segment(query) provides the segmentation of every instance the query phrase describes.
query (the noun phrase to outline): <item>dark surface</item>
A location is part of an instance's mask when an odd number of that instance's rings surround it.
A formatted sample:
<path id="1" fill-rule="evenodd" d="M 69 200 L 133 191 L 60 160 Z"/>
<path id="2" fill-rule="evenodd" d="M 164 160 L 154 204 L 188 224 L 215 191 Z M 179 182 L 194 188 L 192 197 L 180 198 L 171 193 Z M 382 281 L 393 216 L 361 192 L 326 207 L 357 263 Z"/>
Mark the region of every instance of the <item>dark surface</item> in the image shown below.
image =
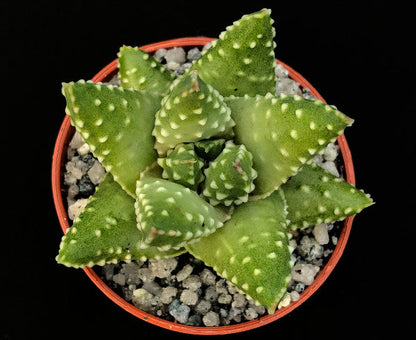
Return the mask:
<path id="1" fill-rule="evenodd" d="M 89 78 L 114 59 L 121 45 L 138 45 L 185 36 L 218 36 L 225 27 L 245 14 L 267 7 L 271 8 L 277 32 L 276 56 L 299 72 L 312 83 L 328 102 L 355 119 L 355 124 L 345 132 L 354 160 L 358 187 L 371 194 L 377 203 L 357 216 L 343 257 L 325 284 L 305 303 L 287 316 L 267 326 L 242 334 L 238 338 L 268 337 L 284 339 L 342 339 L 346 338 L 387 339 L 394 335 L 398 338 L 411 330 L 413 285 L 411 275 L 414 264 L 412 233 L 414 226 L 415 189 L 414 172 L 415 147 L 414 136 L 415 94 L 414 33 L 410 7 L 397 2 L 367 1 L 332 1 L 329 5 L 314 1 L 270 1 L 236 2 L 236 7 L 230 7 L 231 2 L 207 3 L 177 1 L 167 4 L 155 1 L 54 1 L 21 2 L 8 0 L 0 4 L 2 48 L 0 62 L 4 65 L 1 113 L 2 162 L 4 200 L 2 204 L 0 300 L 2 315 L 0 319 L 0 339 L 86 339 L 91 335 L 98 339 L 135 339 L 160 336 L 175 338 L 191 337 L 162 329 L 137 319 L 112 303 L 89 280 L 81 270 L 69 269 L 54 262 L 62 235 L 51 198 L 50 171 L 54 142 L 64 115 L 64 99 L 60 92 L 61 82 Z"/>

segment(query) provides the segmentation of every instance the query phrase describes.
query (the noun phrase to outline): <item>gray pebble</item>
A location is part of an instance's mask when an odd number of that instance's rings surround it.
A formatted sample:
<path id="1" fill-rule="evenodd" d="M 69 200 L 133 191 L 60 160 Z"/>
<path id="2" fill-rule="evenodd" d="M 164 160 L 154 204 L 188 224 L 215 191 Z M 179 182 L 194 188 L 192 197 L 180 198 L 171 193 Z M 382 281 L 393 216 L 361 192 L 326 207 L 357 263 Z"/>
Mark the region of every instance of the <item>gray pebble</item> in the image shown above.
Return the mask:
<path id="1" fill-rule="evenodd" d="M 176 287 L 169 286 L 163 288 L 160 297 L 160 301 L 164 304 L 170 304 L 176 296 L 177 292 L 178 291 Z"/>
<path id="2" fill-rule="evenodd" d="M 190 264 L 186 264 L 176 275 L 177 281 L 182 281 L 189 277 L 193 270 L 193 268 Z"/>
<path id="3" fill-rule="evenodd" d="M 218 297 L 218 293 L 215 287 L 214 286 L 210 286 L 205 290 L 205 294 L 204 298 L 209 301 L 212 302 L 216 301 Z"/>
<path id="4" fill-rule="evenodd" d="M 199 276 L 197 275 L 191 275 L 185 279 L 182 284 L 183 287 L 195 291 L 201 287 L 202 283 Z"/>
<path id="5" fill-rule="evenodd" d="M 211 311 L 204 315 L 202 319 L 202 320 L 205 326 L 210 326 L 214 327 L 215 326 L 219 326 L 220 322 L 219 314 L 212 311 Z"/>
<path id="6" fill-rule="evenodd" d="M 216 275 L 209 270 L 209 269 L 206 268 L 200 273 L 200 277 L 203 284 L 210 286 L 215 284 L 216 279 Z"/>
<path id="7" fill-rule="evenodd" d="M 195 291 L 188 289 L 184 289 L 186 290 L 183 290 L 180 296 L 180 301 L 184 304 L 190 306 L 195 305 L 198 301 L 198 295 Z"/>
<path id="8" fill-rule="evenodd" d="M 177 321 L 181 323 L 186 324 L 188 320 L 190 311 L 190 307 L 185 305 L 181 304 L 179 300 L 175 299 L 169 306 L 169 314 L 173 316 Z"/>
<path id="9" fill-rule="evenodd" d="M 244 318 L 247 320 L 252 320 L 258 317 L 258 314 L 254 308 L 250 307 L 244 310 Z"/>
<path id="10" fill-rule="evenodd" d="M 197 313 L 204 315 L 209 311 L 210 311 L 212 304 L 207 300 L 202 299 L 197 305 L 195 309 Z"/>
<path id="11" fill-rule="evenodd" d="M 149 260 L 149 268 L 152 273 L 155 277 L 161 278 L 165 278 L 169 276 L 174 269 L 176 268 L 177 264 L 178 263 L 176 258 L 172 257 L 173 258 L 163 258 L 158 260 L 154 259 Z"/>

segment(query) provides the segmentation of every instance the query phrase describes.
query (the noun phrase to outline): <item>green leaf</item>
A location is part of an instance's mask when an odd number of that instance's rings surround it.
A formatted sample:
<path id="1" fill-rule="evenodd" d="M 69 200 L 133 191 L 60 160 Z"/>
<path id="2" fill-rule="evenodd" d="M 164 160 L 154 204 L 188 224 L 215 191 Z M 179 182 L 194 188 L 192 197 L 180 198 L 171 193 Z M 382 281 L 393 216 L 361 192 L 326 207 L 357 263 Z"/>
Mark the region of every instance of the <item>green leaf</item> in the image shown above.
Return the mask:
<path id="1" fill-rule="evenodd" d="M 237 125 L 234 127 L 236 143 L 245 145 L 253 156 L 253 168 L 257 171 L 258 176 L 254 183 L 256 187 L 253 193 L 256 198 L 266 197 L 297 172 L 300 167 L 308 161 L 312 159 L 315 154 L 324 149 L 329 142 L 335 141 L 338 135 L 343 133 L 345 127 L 351 124 L 352 120 L 334 108 L 318 100 L 309 100 L 296 95 L 292 96 L 287 95 L 275 96 L 269 94 L 265 96 L 247 97 L 236 97 L 228 98 L 226 102 L 232 110 L 232 116 Z"/>
<path id="2" fill-rule="evenodd" d="M 224 221 L 230 217 L 227 214 L 209 204 L 204 200 L 195 192 L 177 183 L 166 180 L 146 176 L 137 182 L 137 198 L 135 206 L 137 216 L 138 228 L 143 232 L 143 243 L 141 247 L 154 246 L 163 251 L 173 249 L 178 249 L 191 242 L 193 242 L 206 235 L 212 233 L 222 226 Z"/>
<path id="3" fill-rule="evenodd" d="M 303 166 L 296 175 L 291 178 L 288 182 L 281 187 L 284 192 L 288 205 L 288 218 L 291 222 L 290 229 L 303 228 L 325 222 L 326 223 L 344 220 L 347 216 L 352 216 L 358 213 L 365 208 L 373 204 L 373 201 L 370 196 L 349 183 L 345 182 L 342 178 L 337 177 L 313 163 L 312 164 Z"/>
<path id="4" fill-rule="evenodd" d="M 132 87 L 136 90 L 145 90 L 156 93 L 162 94 L 166 93 L 174 78 L 174 75 L 169 72 L 157 59 L 137 47 L 122 46 L 118 54 L 118 63 L 120 83 L 123 88 L 128 88 Z"/>
<path id="5" fill-rule="evenodd" d="M 273 313 L 276 307 L 286 292 L 286 288 L 291 278 L 291 265 L 290 261 L 291 251 L 288 245 L 288 239 L 286 213 L 286 205 L 283 193 L 280 189 L 264 200 L 251 201 L 236 207 L 230 220 L 225 223 L 223 227 L 207 237 L 203 237 L 200 241 L 186 246 L 187 250 L 194 256 L 213 268 L 219 275 L 233 283 L 242 291 L 260 304 L 266 307 L 269 313 Z"/>
<path id="6" fill-rule="evenodd" d="M 63 93 L 67 101 L 66 113 L 71 116 L 71 121 L 85 142 L 89 145 L 92 152 L 100 161 L 106 170 L 112 173 L 115 179 L 130 195 L 135 196 L 136 180 L 139 179 L 140 173 L 156 161 L 157 155 L 153 148 L 154 139 L 152 135 L 155 113 L 160 108 L 160 97 L 154 94 L 127 89 L 110 85 L 96 84 L 91 81 L 78 81 L 80 82 L 63 83 Z"/>
<path id="7" fill-rule="evenodd" d="M 103 265 L 109 262 L 127 261 L 138 259 L 156 258 L 174 256 L 183 252 L 184 249 L 162 252 L 155 247 L 149 247 L 145 249 L 141 249 L 142 234 L 137 228 L 136 216 L 134 206 L 135 200 L 122 189 L 113 179 L 108 172 L 98 187 L 94 195 L 90 197 L 86 206 L 62 238 L 60 249 L 57 259 L 58 263 L 77 268 L 96 265 Z"/>
<path id="8" fill-rule="evenodd" d="M 204 183 L 202 192 L 205 197 L 209 198 L 211 204 L 216 205 L 220 203 L 229 206 L 234 203 L 238 205 L 248 201 L 248 194 L 254 190 L 253 180 L 256 178 L 257 174 L 253 168 L 252 155 L 247 150 L 244 145 L 235 145 L 232 141 L 228 141 L 219 156 L 213 161 L 209 163 L 209 168 L 204 171 L 206 178 Z"/>
<path id="9" fill-rule="evenodd" d="M 236 21 L 232 26 L 228 26 L 225 31 L 221 33 L 218 40 L 212 42 L 212 46 L 191 68 L 196 69 L 203 80 L 210 84 L 224 96 L 234 95 L 239 96 L 249 95 L 253 96 L 257 94 L 264 95 L 269 92 L 276 93 L 276 77 L 275 72 L 276 62 L 274 52 L 274 45 L 273 38 L 275 34 L 274 28 L 272 27 L 273 21 L 270 17 L 271 10 L 264 9 L 263 10 L 243 16 L 240 20 Z"/>
<path id="10" fill-rule="evenodd" d="M 162 107 L 156 114 L 154 131 L 153 132 L 157 142 L 155 146 L 159 154 L 164 155 L 169 149 L 173 148 L 178 144 L 188 142 L 193 142 L 214 137 L 228 135 L 232 133 L 232 129 L 234 122 L 231 118 L 231 113 L 223 98 L 211 85 L 207 84 L 200 79 L 195 71 L 194 71 L 175 80 L 168 95 L 162 100 Z"/>

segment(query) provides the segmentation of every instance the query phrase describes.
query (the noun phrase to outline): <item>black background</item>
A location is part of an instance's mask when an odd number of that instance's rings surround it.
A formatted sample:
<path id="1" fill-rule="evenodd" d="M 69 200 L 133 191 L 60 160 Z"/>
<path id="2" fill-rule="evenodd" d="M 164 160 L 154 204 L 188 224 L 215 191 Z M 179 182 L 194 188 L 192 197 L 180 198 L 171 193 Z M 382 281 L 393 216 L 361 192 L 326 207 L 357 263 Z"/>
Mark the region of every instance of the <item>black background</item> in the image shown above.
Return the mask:
<path id="1" fill-rule="evenodd" d="M 246 1 L 242 2 L 152 1 L 9 1 L 0 1 L 0 20 L 2 83 L 0 108 L 2 192 L 0 238 L 0 290 L 1 298 L 0 339 L 86 339 L 91 337 L 103 339 L 133 339 L 161 336 L 173 339 L 193 337 L 162 329 L 135 318 L 106 298 L 89 280 L 81 270 L 69 269 L 54 262 L 62 235 L 53 205 L 50 180 L 53 146 L 64 115 L 65 102 L 60 90 L 62 81 L 89 79 L 115 58 L 120 45 L 139 45 L 186 36 L 216 36 L 241 15 L 271 7 L 276 29 L 276 56 L 307 78 L 328 102 L 356 120 L 353 127 L 347 129 L 346 135 L 354 160 L 358 187 L 371 194 L 377 203 L 355 217 L 348 245 L 338 265 L 323 286 L 306 302 L 290 314 L 267 326 L 228 338 L 267 337 L 285 339 L 339 339 L 359 337 L 363 339 L 385 339 L 411 333 L 414 310 L 414 242 L 412 232 L 414 228 L 415 185 L 414 164 L 415 157 L 414 124 L 416 88 L 414 82 L 416 74 L 414 52 L 415 30 L 410 3 L 375 1 Z"/>

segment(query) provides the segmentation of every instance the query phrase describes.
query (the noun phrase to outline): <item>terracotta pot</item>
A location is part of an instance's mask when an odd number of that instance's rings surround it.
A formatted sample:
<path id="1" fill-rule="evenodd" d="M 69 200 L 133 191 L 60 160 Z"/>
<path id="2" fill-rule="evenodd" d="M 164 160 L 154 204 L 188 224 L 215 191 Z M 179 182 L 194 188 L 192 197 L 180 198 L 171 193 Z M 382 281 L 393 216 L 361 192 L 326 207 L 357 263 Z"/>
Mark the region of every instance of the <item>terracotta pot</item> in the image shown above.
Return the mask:
<path id="1" fill-rule="evenodd" d="M 85 272 L 95 285 L 110 299 L 125 310 L 139 318 L 155 325 L 178 332 L 202 335 L 215 335 L 235 333 L 253 329 L 275 321 L 298 307 L 310 297 L 326 280 L 338 262 L 345 248 L 351 229 L 353 217 L 349 217 L 345 221 L 337 245 L 328 262 L 319 273 L 312 284 L 301 293 L 298 301 L 290 303 L 288 307 L 281 308 L 271 315 L 267 315 L 255 320 L 244 322 L 234 325 L 214 327 L 197 327 L 184 325 L 174 322 L 170 322 L 145 312 L 139 309 L 125 300 L 113 291 L 92 268 L 84 268 Z M 71 125 L 69 116 L 65 116 L 59 132 L 54 150 L 52 164 L 52 183 L 53 197 L 59 221 L 64 234 L 70 226 L 68 219 L 66 203 L 66 192 L 63 186 L 63 179 L 64 167 L 68 145 L 75 131 Z M 140 47 L 150 53 L 162 48 L 167 48 L 193 46 L 200 47 L 213 40 L 213 38 L 199 37 L 192 37 L 169 40 Z M 345 136 L 338 136 L 338 142 L 344 163 L 343 171 L 348 182 L 355 184 L 355 177 L 351 154 Z M 91 79 L 95 82 L 107 81 L 117 73 L 117 58 L 101 70 Z M 281 61 L 276 61 L 289 70 L 289 75 L 303 87 L 309 88 L 312 94 L 324 101 L 322 97 L 312 85 L 297 72 Z"/>

